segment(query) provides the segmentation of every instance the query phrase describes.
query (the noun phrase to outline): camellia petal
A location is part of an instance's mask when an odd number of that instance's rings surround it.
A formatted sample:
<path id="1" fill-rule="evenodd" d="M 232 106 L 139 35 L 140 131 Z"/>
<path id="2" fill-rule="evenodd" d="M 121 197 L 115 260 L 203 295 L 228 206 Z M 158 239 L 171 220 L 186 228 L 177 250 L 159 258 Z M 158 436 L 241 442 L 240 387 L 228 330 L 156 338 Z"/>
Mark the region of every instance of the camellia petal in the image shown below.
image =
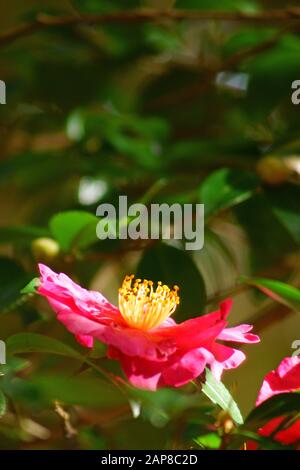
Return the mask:
<path id="1" fill-rule="evenodd" d="M 168 362 L 161 368 L 161 364 L 145 360 L 138 357 L 132 357 L 122 354 L 117 350 L 113 348 L 109 348 L 109 357 L 120 361 L 126 375 L 132 384 L 138 387 L 154 390 L 160 387 L 166 386 L 179 387 L 198 377 L 204 370 L 207 363 L 206 356 L 202 354 L 201 348 L 187 352 L 180 357 L 176 355 L 170 358 Z"/>
<path id="2" fill-rule="evenodd" d="M 256 405 L 258 406 L 269 398 L 278 394 L 294 392 L 300 390 L 300 357 L 298 356 L 284 358 L 276 369 L 268 373 L 265 377 L 257 398 Z M 300 448 L 300 419 L 291 420 L 291 416 L 277 416 L 269 421 L 260 428 L 257 431 L 259 435 L 266 437 L 272 436 L 272 439 L 284 445 L 293 445 L 298 451 Z M 252 450 L 258 449 L 258 443 L 250 440 L 247 444 L 247 449 Z M 285 421 L 287 417 L 288 422 Z"/>
<path id="3" fill-rule="evenodd" d="M 222 331 L 218 337 L 218 339 L 224 340 L 225 341 L 229 341 L 245 343 L 252 343 L 259 342 L 260 340 L 258 336 L 248 332 L 254 329 L 252 325 L 243 324 L 232 328 L 227 328 Z"/>
<path id="4" fill-rule="evenodd" d="M 287 357 L 282 360 L 277 369 L 273 370 L 267 374 L 264 380 L 257 399 L 256 404 L 257 406 L 267 399 L 275 395 L 282 393 L 287 393 L 296 391 L 300 389 L 300 356 L 295 356 L 293 357 Z"/>

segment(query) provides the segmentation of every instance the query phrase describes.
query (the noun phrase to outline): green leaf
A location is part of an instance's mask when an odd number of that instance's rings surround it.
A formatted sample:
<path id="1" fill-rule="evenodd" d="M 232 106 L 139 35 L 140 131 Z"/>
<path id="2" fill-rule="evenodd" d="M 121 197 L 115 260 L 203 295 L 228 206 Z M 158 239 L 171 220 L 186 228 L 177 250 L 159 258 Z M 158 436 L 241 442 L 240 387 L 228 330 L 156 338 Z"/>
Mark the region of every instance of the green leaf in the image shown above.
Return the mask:
<path id="1" fill-rule="evenodd" d="M 178 50 L 182 47 L 182 40 L 176 29 L 170 30 L 164 27 L 158 26 L 156 27 L 152 25 L 145 25 L 145 36 L 146 42 L 156 50 L 164 52 L 164 51 L 171 52 Z M 158 3 L 162 4 L 162 0 L 158 0 L 157 4 Z M 169 0 L 165 0 L 168 2 Z M 162 8 L 162 6 L 159 7 Z"/>
<path id="2" fill-rule="evenodd" d="M 4 394 L 0 388 L 0 419 L 1 417 L 5 412 L 6 410 L 6 399 Z"/>
<path id="3" fill-rule="evenodd" d="M 252 411 L 250 413 L 246 419 L 243 428 L 256 431 L 258 429 L 264 424 L 273 418 L 280 416 L 283 416 L 294 413 L 299 413 L 300 407 L 300 393 L 283 393 L 272 397 L 267 400 L 257 407 Z"/>
<path id="4" fill-rule="evenodd" d="M 231 55 L 239 52 L 243 50 L 257 46 L 272 38 L 276 32 L 274 28 L 268 27 L 258 29 L 254 27 L 245 27 L 242 29 L 238 29 L 237 31 L 230 35 L 223 48 L 223 52 L 227 57 Z"/>
<path id="5" fill-rule="evenodd" d="M 38 286 L 39 288 L 40 283 L 40 279 L 38 278 L 33 278 L 25 287 L 20 290 L 21 294 L 35 294 L 37 291 Z"/>
<path id="6" fill-rule="evenodd" d="M 216 433 L 208 433 L 204 435 L 199 436 L 193 440 L 201 447 L 212 449 L 217 449 L 220 447 L 222 440 L 220 436 L 215 432 Z"/>
<path id="7" fill-rule="evenodd" d="M 299 207 L 300 193 L 300 187 L 290 184 L 283 187 L 274 189 L 270 189 L 266 192 L 266 196 L 272 206 L 272 210 L 275 216 L 290 234 L 295 242 L 300 245 L 300 211 Z"/>
<path id="8" fill-rule="evenodd" d="M 54 354 L 81 359 L 83 356 L 72 348 L 57 340 L 46 336 L 34 333 L 19 333 L 10 337 L 9 337 L 6 343 L 7 347 L 7 353 L 12 355 L 22 353 L 30 353 L 34 352 L 41 353 Z"/>
<path id="9" fill-rule="evenodd" d="M 68 135 L 72 140 L 79 141 L 91 138 L 99 138 L 115 150 L 125 155 L 131 160 L 136 162 L 144 168 L 153 169 L 161 165 L 161 141 L 167 137 L 168 133 L 168 124 L 164 119 L 153 117 L 137 116 L 130 114 L 121 114 L 107 109 L 102 111 L 92 112 L 87 112 L 83 110 L 78 110 L 69 117 L 67 124 L 67 131 Z"/>
<path id="10" fill-rule="evenodd" d="M 0 257 L 0 309 L 4 310 L 12 306 L 21 296 L 20 291 L 29 280 L 32 276 L 24 271 L 20 265 L 14 261 L 8 258 Z"/>
<path id="11" fill-rule="evenodd" d="M 69 158 L 69 156 L 66 152 L 62 153 L 57 151 L 55 152 L 41 152 L 27 151 L 20 154 L 18 153 L 14 156 L 12 158 L 1 160 L 0 165 L 0 184 L 7 183 L 8 180 L 13 177 L 15 182 L 25 187 L 27 191 L 27 194 L 30 194 L 29 189 L 40 189 L 46 185 L 57 184 L 62 183 L 62 182 L 70 172 L 74 171 L 74 159 Z M 62 165 L 62 156 L 64 160 Z"/>
<path id="12" fill-rule="evenodd" d="M 275 300 L 296 310 L 300 310 L 300 290 L 294 287 L 282 282 L 274 280 L 263 278 L 247 278 L 243 277 L 242 280 L 246 283 L 253 286 L 257 287 L 259 289 L 265 294 Z"/>
<path id="13" fill-rule="evenodd" d="M 0 243 L 20 243 L 24 244 L 30 242 L 36 238 L 42 237 L 46 237 L 49 233 L 47 229 L 39 228 L 41 227 L 25 226 L 14 226 L 10 227 L 0 227 Z"/>
<path id="14" fill-rule="evenodd" d="M 88 13 L 98 13 L 109 12 L 111 9 L 111 4 L 107 4 L 107 2 L 102 0 L 74 0 L 74 4 L 77 10 L 81 12 Z"/>
<path id="15" fill-rule="evenodd" d="M 202 387 L 203 392 L 212 402 L 217 404 L 224 410 L 228 412 L 234 421 L 238 424 L 243 424 L 243 418 L 237 404 L 234 400 L 230 393 L 227 389 L 222 382 L 218 382 L 213 376 L 210 370 L 206 368 L 206 379 L 205 383 Z"/>
<path id="16" fill-rule="evenodd" d="M 265 437 L 251 431 L 245 430 L 240 426 L 236 431 L 232 439 L 228 450 L 233 449 L 242 449 L 245 443 L 247 443 L 249 440 L 257 442 L 258 448 L 260 450 L 293 450 L 293 448 L 289 446 L 284 445 L 277 441 L 275 441 L 270 437 Z"/>
<path id="17" fill-rule="evenodd" d="M 37 385 L 49 399 L 55 398 L 65 403 L 85 405 L 88 406 L 99 406 L 105 408 L 126 404 L 127 400 L 125 396 L 121 393 L 119 389 L 96 377 L 94 378 L 86 378 L 80 377 L 76 378 L 51 376 L 47 377 L 39 376 L 34 379 L 33 383 Z"/>
<path id="18" fill-rule="evenodd" d="M 205 204 L 205 210 L 206 214 L 211 214 L 223 209 L 225 209 L 237 205 L 251 197 L 255 192 L 258 186 L 257 179 L 250 173 L 224 168 L 213 173 L 203 182 L 200 191 L 201 202 Z"/>
<path id="19" fill-rule="evenodd" d="M 137 268 L 136 277 L 150 279 L 154 281 L 161 281 L 169 286 L 178 285 L 180 289 L 179 293 L 181 302 L 175 313 L 176 320 L 181 321 L 196 316 L 201 315 L 201 311 L 205 305 L 206 295 L 204 282 L 202 277 L 192 259 L 188 253 L 163 243 L 159 243 L 151 248 L 146 250 Z"/>
<path id="20" fill-rule="evenodd" d="M 5 383 L 5 389 L 17 400 L 28 403 L 33 406 L 37 403 L 39 407 L 44 404 L 50 404 L 57 400 L 67 404 L 106 408 L 114 407 L 126 404 L 127 400 L 124 394 L 116 387 L 97 377 L 90 378 L 82 377 L 74 377 L 54 375 L 37 375 L 28 381 L 18 379 Z"/>
<path id="21" fill-rule="evenodd" d="M 19 372 L 26 368 L 30 365 L 30 363 L 27 359 L 11 356 L 7 356 L 6 359 L 6 363 L 1 365 L 0 366 L 0 376 L 9 374 Z"/>
<path id="22" fill-rule="evenodd" d="M 154 392 L 138 389 L 133 389 L 130 391 L 136 402 L 141 404 L 141 408 L 143 417 L 151 422 L 155 426 L 160 426 L 164 425 L 169 421 L 182 414 L 185 410 L 193 408 L 201 409 L 201 404 L 199 407 L 199 397 L 195 394 L 188 394 L 178 390 L 163 388 Z"/>
<path id="23" fill-rule="evenodd" d="M 39 353 L 54 354 L 73 358 L 88 364 L 93 369 L 97 371 L 107 379 L 112 380 L 106 370 L 100 367 L 91 360 L 78 352 L 72 348 L 57 340 L 46 336 L 34 333 L 19 333 L 10 337 L 9 337 L 6 343 L 7 349 L 7 354 L 13 355 L 23 353 Z"/>
<path id="24" fill-rule="evenodd" d="M 249 115 L 253 115 L 261 118 L 268 115 L 280 101 L 287 98 L 286 90 L 291 86 L 295 76 L 299 76 L 300 68 L 296 58 L 299 53 L 299 39 L 297 35 L 289 33 L 277 40 L 273 47 L 262 50 L 260 54 L 254 55 L 248 60 L 244 64 L 243 70 L 251 76 L 247 97 L 243 103 L 246 108 Z M 283 132 L 276 125 L 276 132 Z M 272 80 L 272 87 L 268 86 Z M 276 40 L 276 31 L 273 36 Z M 267 130 L 267 125 L 263 127 Z M 271 132 L 275 131 L 274 127 Z"/>
<path id="25" fill-rule="evenodd" d="M 236 206 L 234 210 L 239 223 L 245 231 L 249 240 L 251 249 L 251 255 L 249 260 L 255 270 L 262 270 L 276 262 L 286 253 L 290 252 L 297 248 L 290 234 L 274 214 L 270 202 L 263 192 L 256 195 L 242 204 Z M 270 241 L 270 234 L 272 234 L 272 241 Z"/>
<path id="26" fill-rule="evenodd" d="M 226 243 L 219 234 L 210 229 L 211 228 L 207 226 L 205 230 L 205 236 L 206 244 L 211 246 L 216 250 L 218 250 L 226 262 L 236 270 L 237 270 L 237 261 L 236 261 L 234 252 L 229 245 L 228 242 Z M 214 263 L 217 271 L 218 267 L 216 263 Z"/>
<path id="27" fill-rule="evenodd" d="M 93 214 L 83 211 L 69 211 L 59 213 L 52 217 L 49 224 L 51 232 L 58 242 L 62 250 L 67 252 L 74 248 L 83 248 L 97 241 L 96 229 L 97 223 L 100 221 Z"/>

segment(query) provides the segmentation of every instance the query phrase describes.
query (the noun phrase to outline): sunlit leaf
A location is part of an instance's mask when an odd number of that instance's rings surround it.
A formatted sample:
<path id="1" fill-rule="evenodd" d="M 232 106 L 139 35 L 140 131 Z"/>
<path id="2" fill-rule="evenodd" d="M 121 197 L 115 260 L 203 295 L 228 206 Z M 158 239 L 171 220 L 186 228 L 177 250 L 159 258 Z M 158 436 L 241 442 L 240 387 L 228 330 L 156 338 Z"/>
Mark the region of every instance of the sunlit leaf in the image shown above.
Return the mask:
<path id="1" fill-rule="evenodd" d="M 212 449 L 217 449 L 220 447 L 222 440 L 220 436 L 215 432 L 216 433 L 209 433 L 199 436 L 193 440 L 201 447 Z"/>
<path id="2" fill-rule="evenodd" d="M 223 410 L 228 412 L 234 421 L 238 424 L 243 424 L 243 418 L 237 404 L 236 403 L 230 393 L 226 388 L 223 383 L 216 380 L 209 369 L 206 369 L 206 380 L 202 388 L 203 393 L 214 403 L 220 406 Z"/>
<path id="3" fill-rule="evenodd" d="M 0 388 L 0 419 L 1 417 L 5 412 L 6 410 L 6 399 L 4 394 L 1 390 Z"/>
<path id="4" fill-rule="evenodd" d="M 69 251 L 73 248 L 78 247 L 84 247 L 97 241 L 96 228 L 98 221 L 97 217 L 90 213 L 82 211 L 70 211 L 68 212 L 64 212 L 57 214 L 51 218 L 49 225 L 53 235 L 59 243 L 62 250 L 65 251 Z"/>
<path id="5" fill-rule="evenodd" d="M 205 206 L 206 215 L 214 213 L 222 209 L 228 208 L 239 204 L 252 196 L 255 192 L 258 186 L 258 183 L 255 177 L 249 173 L 225 168 L 212 173 L 202 184 L 200 190 L 200 197 L 201 201 Z"/>
<path id="6" fill-rule="evenodd" d="M 21 294 L 33 294 L 37 292 L 37 288 L 39 287 L 40 283 L 40 279 L 38 278 L 33 278 L 25 287 L 20 290 Z"/>

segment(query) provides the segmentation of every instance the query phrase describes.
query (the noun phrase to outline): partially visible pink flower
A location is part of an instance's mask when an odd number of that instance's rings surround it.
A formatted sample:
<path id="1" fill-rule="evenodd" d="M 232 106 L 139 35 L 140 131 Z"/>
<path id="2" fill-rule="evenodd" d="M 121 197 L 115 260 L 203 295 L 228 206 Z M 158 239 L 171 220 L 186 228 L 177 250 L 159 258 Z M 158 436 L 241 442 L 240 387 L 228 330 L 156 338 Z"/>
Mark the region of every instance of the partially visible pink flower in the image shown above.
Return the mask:
<path id="1" fill-rule="evenodd" d="M 286 428 L 279 429 L 281 425 L 283 425 L 286 418 L 281 416 L 272 419 L 265 425 L 260 429 L 259 434 L 266 437 L 273 435 L 273 439 L 285 445 L 292 445 L 300 440 L 300 421 L 299 419 L 295 421 Z M 279 430 L 276 432 L 277 428 Z"/>
<path id="2" fill-rule="evenodd" d="M 252 325 L 242 325 L 232 328 L 226 328 L 228 315 L 232 304 L 231 299 L 222 302 L 218 311 L 177 324 L 170 317 L 179 302 L 178 287 L 171 289 L 159 283 L 155 290 L 152 281 L 133 280 L 133 276 L 126 276 L 119 293 L 119 308 L 112 305 L 100 293 L 83 289 L 64 274 L 57 274 L 44 265 L 39 265 L 41 275 L 40 294 L 46 297 L 58 318 L 83 346 L 92 348 L 94 338 L 108 345 L 108 356 L 120 361 L 125 374 L 134 386 L 152 390 L 165 386 L 179 387 L 198 377 L 208 364 L 215 377 L 219 380 L 223 370 L 238 367 L 245 359 L 244 353 L 236 349 L 220 344 L 216 340 L 246 343 L 259 343 L 259 337 L 251 333 Z"/>
<path id="3" fill-rule="evenodd" d="M 285 357 L 279 365 L 277 369 L 273 370 L 269 373 L 265 377 L 257 398 L 256 405 L 260 404 L 267 399 L 275 395 L 282 393 L 294 392 L 295 391 L 300 390 L 300 356 L 295 356 L 293 357 Z"/>
<path id="4" fill-rule="evenodd" d="M 300 419 L 295 421 L 285 428 L 284 424 L 286 417 L 284 416 L 279 416 L 272 419 L 259 429 L 258 432 L 259 436 L 268 437 L 272 436 L 273 440 L 287 446 L 292 446 L 296 447 L 296 450 L 300 450 L 299 442 L 300 440 Z M 258 442 L 252 441 L 247 441 L 247 450 L 257 450 L 259 446 Z"/>
<path id="5" fill-rule="evenodd" d="M 268 373 L 265 377 L 257 398 L 256 405 L 258 406 L 269 398 L 278 394 L 294 392 L 300 389 L 300 357 L 298 356 L 284 358 L 276 369 Z M 298 419 L 285 426 L 286 416 L 279 416 L 272 419 L 264 425 L 258 430 L 258 434 L 265 437 L 268 437 L 272 435 L 272 439 L 284 445 L 295 445 L 298 450 L 300 449 L 299 443 L 300 439 L 300 419 Z M 258 447 L 258 443 L 250 440 L 247 444 L 247 450 L 256 450 Z"/>

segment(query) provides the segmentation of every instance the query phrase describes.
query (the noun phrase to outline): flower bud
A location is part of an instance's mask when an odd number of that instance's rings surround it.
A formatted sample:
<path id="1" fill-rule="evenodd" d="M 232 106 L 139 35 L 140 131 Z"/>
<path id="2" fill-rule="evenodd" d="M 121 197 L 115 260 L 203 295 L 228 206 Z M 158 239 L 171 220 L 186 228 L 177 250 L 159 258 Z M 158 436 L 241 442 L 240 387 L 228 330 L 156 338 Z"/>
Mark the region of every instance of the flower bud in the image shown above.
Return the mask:
<path id="1" fill-rule="evenodd" d="M 31 249 L 34 256 L 36 260 L 46 262 L 52 261 L 58 256 L 60 249 L 58 243 L 54 240 L 50 238 L 43 237 L 41 238 L 34 239 L 31 245 Z"/>
<path id="2" fill-rule="evenodd" d="M 288 180 L 290 175 L 290 170 L 283 159 L 278 157 L 270 156 L 266 156 L 258 161 L 256 166 L 256 170 L 259 176 L 263 182 L 269 185 L 278 185 L 282 184 Z"/>
<path id="3" fill-rule="evenodd" d="M 216 425 L 218 429 L 222 430 L 223 434 L 229 434 L 234 431 L 235 425 L 230 415 L 227 411 L 222 410 L 218 415 Z"/>

